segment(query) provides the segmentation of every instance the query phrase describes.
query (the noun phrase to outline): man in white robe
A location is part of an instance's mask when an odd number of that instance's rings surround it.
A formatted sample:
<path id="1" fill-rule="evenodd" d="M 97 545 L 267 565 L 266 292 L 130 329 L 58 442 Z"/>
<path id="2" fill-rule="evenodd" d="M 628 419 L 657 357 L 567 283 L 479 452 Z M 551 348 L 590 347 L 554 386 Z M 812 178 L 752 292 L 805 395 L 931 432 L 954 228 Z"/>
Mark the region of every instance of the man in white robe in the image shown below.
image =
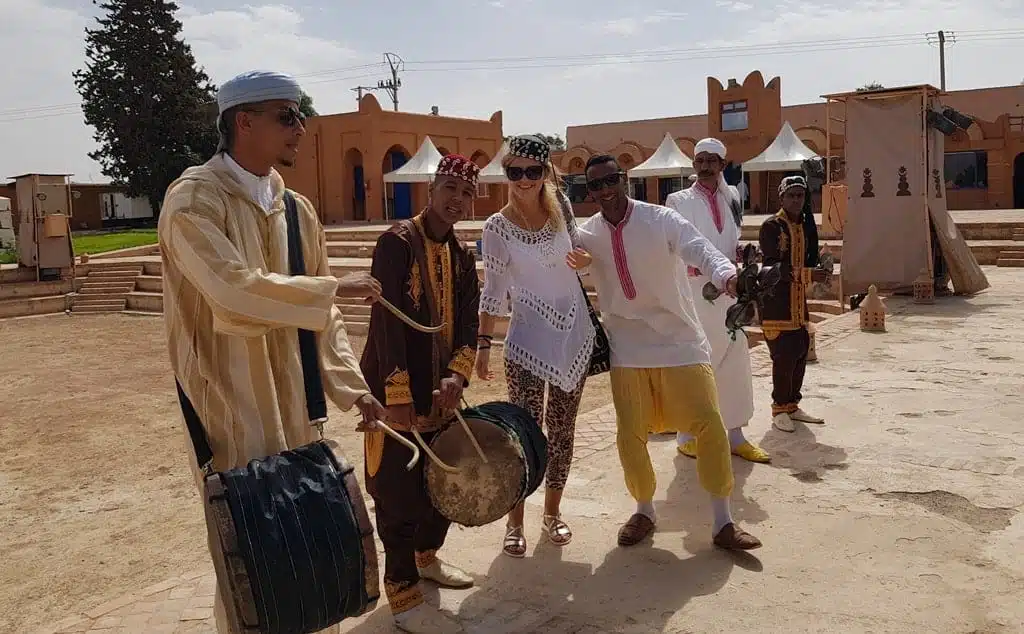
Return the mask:
<path id="1" fill-rule="evenodd" d="M 739 331 L 734 338 L 725 327 L 726 311 L 736 300 L 724 294 L 712 303 L 702 297 L 702 287 L 711 280 L 709 273 L 690 266 L 688 270 L 688 278 L 695 307 L 712 350 L 712 363 L 719 394 L 719 406 L 729 437 L 732 454 L 753 462 L 767 463 L 771 458 L 763 449 L 746 439 L 742 431 L 754 413 L 751 368 L 747 339 Z M 671 194 L 666 198 L 666 206 L 675 210 L 712 243 L 717 250 L 731 259 L 737 260 L 742 221 L 742 201 L 736 188 L 726 184 L 723 174 L 726 154 L 725 145 L 717 139 L 707 138 L 695 145 L 694 167 L 697 172 L 696 181 L 691 187 Z M 693 459 L 697 456 L 696 440 L 689 434 L 679 431 L 677 438 L 679 452 Z"/>
<path id="2" fill-rule="evenodd" d="M 255 71 L 242 74 L 222 85 L 218 93 L 220 144 L 217 154 L 205 164 L 188 168 L 166 191 L 158 226 L 162 263 L 164 315 L 170 360 L 175 378 L 196 409 L 213 453 L 211 469 L 221 471 L 246 465 L 249 461 L 319 440 L 319 432 L 308 420 L 297 329 L 315 331 L 322 379 L 326 395 L 344 412 L 356 408 L 363 418 L 359 428 L 370 431 L 387 413 L 369 390 L 351 346 L 336 297 L 377 298 L 381 285 L 365 272 L 338 279 L 330 271 L 323 228 L 312 205 L 305 197 L 294 193 L 307 275 L 289 274 L 283 179 L 274 166 L 291 166 L 305 129 L 297 106 L 302 92 L 293 78 L 279 73 Z M 240 634 L 233 631 L 225 610 L 233 598 L 215 594 L 214 613 L 218 634 Z M 192 465 L 199 483 L 202 477 L 193 455 Z M 321 632 L 335 634 L 341 630 L 336 624 Z"/>

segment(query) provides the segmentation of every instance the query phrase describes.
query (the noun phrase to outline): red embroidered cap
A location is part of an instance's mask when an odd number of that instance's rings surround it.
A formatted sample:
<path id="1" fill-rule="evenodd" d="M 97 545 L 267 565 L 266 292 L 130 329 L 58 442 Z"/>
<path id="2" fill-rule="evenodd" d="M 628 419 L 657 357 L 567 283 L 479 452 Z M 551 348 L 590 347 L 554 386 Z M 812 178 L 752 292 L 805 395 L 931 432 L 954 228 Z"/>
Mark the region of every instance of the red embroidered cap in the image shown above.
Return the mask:
<path id="1" fill-rule="evenodd" d="M 475 187 L 477 185 L 480 169 L 474 162 L 464 156 L 456 154 L 448 154 L 440 160 L 436 173 L 437 176 L 449 176 L 461 179 L 469 183 Z"/>

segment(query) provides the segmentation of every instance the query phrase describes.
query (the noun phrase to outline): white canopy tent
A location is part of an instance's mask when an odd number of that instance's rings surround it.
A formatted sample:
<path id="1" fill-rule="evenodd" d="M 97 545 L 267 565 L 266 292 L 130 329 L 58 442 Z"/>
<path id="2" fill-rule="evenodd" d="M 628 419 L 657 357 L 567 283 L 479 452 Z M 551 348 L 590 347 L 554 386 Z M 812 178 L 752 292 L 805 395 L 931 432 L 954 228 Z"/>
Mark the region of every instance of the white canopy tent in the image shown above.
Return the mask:
<path id="1" fill-rule="evenodd" d="M 743 172 L 795 171 L 801 170 L 803 161 L 819 156 L 805 145 L 796 134 L 790 123 L 786 120 L 777 136 L 769 146 L 759 155 L 742 164 Z"/>
<path id="2" fill-rule="evenodd" d="M 633 178 L 660 177 L 683 177 L 694 173 L 692 159 L 680 150 L 670 133 L 666 133 L 661 143 L 654 153 L 644 162 L 628 171 L 628 177 Z"/>
<path id="3" fill-rule="evenodd" d="M 481 171 L 479 175 L 479 182 L 486 184 L 505 183 L 507 179 L 501 163 L 508 152 L 508 143 L 504 142 L 498 153 Z"/>
<path id="4" fill-rule="evenodd" d="M 404 165 L 384 175 L 383 180 L 387 183 L 419 183 L 432 182 L 435 176 L 437 168 L 442 156 L 428 135 L 418 150 Z"/>

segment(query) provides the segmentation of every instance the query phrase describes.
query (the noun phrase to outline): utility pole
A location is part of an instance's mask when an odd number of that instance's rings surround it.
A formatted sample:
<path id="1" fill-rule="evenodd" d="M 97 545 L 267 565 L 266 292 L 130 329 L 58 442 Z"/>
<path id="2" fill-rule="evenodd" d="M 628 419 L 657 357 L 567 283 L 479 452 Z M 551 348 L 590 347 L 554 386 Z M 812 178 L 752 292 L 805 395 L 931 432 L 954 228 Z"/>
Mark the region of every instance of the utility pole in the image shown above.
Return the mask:
<path id="1" fill-rule="evenodd" d="M 939 30 L 938 33 L 939 52 L 940 74 L 940 88 L 944 93 L 946 89 L 945 55 L 945 34 L 943 30 Z"/>
<path id="2" fill-rule="evenodd" d="M 384 54 L 384 61 L 389 64 L 391 75 L 391 79 L 378 81 L 377 89 L 386 90 L 391 98 L 395 113 L 399 110 L 398 92 L 401 85 L 401 81 L 398 74 L 400 70 L 404 70 L 404 61 L 396 54 L 388 52 Z"/>
<path id="3" fill-rule="evenodd" d="M 956 43 L 956 34 L 954 31 L 940 30 L 934 33 L 928 33 L 926 37 L 929 44 L 937 44 L 939 52 L 940 87 L 942 91 L 946 91 L 946 69 L 945 56 L 947 43 L 951 45 Z"/>

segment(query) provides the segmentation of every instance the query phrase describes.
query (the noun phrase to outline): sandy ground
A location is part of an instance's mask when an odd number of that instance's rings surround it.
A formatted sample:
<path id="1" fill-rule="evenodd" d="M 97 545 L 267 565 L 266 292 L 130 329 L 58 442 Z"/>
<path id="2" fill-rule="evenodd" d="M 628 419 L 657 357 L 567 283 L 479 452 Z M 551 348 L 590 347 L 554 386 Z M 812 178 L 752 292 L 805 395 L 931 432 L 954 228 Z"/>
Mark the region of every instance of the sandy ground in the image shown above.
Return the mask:
<path id="1" fill-rule="evenodd" d="M 650 447 L 659 482 L 656 500 L 660 528 L 651 543 L 628 549 L 615 548 L 615 531 L 632 510 L 617 460 L 610 407 L 599 407 L 577 441 L 577 461 L 562 509 L 576 534 L 572 545 L 558 550 L 539 539 L 540 495 L 529 499 L 527 517 L 528 559 L 514 561 L 499 555 L 502 523 L 472 530 L 452 529 L 443 555 L 477 577 L 477 588 L 431 594 L 430 599 L 458 616 L 470 634 L 828 633 L 1001 634 L 1024 632 L 1024 403 L 1021 399 L 1024 347 L 1018 324 L 1024 290 L 1018 270 L 986 268 L 994 288 L 973 299 L 950 298 L 928 307 L 892 300 L 887 334 L 860 333 L 855 314 L 840 316 L 818 332 L 820 363 L 809 368 L 804 406 L 829 422 L 782 435 L 769 427 L 770 379 L 762 346 L 753 350 L 757 413 L 747 433 L 775 455 L 770 467 L 734 460 L 733 516 L 765 541 L 765 548 L 741 557 L 711 548 L 707 497 L 700 491 L 693 460 L 678 456 L 670 439 L 655 438 Z M 199 505 L 186 472 L 186 454 L 161 343 L 160 320 L 120 317 L 75 317 L 0 322 L 0 342 L 6 359 L 39 368 L 25 375 L 0 367 L 0 403 L 5 404 L 0 433 L 0 632 L 22 633 L 142 587 L 208 565 Z M 393 633 L 384 601 L 376 611 L 341 628 L 356 634 Z M 341 445 L 358 463 L 359 439 L 344 433 Z M 596 381 L 587 388 L 593 405 L 605 391 Z"/>
<path id="2" fill-rule="evenodd" d="M 146 585 L 209 563 L 199 500 L 189 477 L 185 440 L 164 343 L 162 319 L 130 315 L 60 316 L 0 321 L 0 404 L 0 561 L 0 633 L 20 633 L 125 593 L 128 588 Z M 491 364 L 500 377 L 491 382 L 476 381 L 466 395 L 471 404 L 505 398 L 501 350 L 495 346 Z M 351 432 L 350 418 L 331 406 L 332 419 L 348 456 L 361 464 L 361 438 Z M 606 375 L 588 383 L 582 407 L 591 409 L 608 403 Z M 360 353 L 365 340 L 355 337 L 352 343 Z"/>

